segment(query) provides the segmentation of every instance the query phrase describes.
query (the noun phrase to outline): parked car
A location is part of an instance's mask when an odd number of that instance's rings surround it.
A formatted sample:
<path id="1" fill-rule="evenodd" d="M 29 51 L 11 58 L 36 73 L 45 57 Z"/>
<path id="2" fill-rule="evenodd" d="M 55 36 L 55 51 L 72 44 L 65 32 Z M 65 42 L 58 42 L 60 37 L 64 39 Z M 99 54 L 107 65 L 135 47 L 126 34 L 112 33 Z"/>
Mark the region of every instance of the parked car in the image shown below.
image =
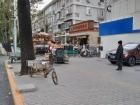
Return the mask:
<path id="1" fill-rule="evenodd" d="M 124 45 L 123 46 L 124 50 L 123 55 L 123 62 L 128 65 L 130 66 L 134 66 L 136 63 L 140 63 L 140 43 L 128 43 Z M 107 59 L 113 64 L 115 64 L 117 60 L 116 59 L 116 48 L 115 50 L 109 51 L 106 55 Z"/>

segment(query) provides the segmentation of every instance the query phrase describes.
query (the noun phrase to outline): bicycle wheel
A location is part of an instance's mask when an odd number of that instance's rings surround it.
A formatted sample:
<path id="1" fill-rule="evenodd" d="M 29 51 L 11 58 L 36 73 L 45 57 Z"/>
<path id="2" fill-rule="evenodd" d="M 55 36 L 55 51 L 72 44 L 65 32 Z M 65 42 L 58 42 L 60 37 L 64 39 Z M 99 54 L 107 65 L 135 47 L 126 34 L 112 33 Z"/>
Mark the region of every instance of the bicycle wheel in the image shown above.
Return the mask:
<path id="1" fill-rule="evenodd" d="M 58 85 L 58 79 L 55 71 L 52 71 L 52 79 L 55 85 Z"/>

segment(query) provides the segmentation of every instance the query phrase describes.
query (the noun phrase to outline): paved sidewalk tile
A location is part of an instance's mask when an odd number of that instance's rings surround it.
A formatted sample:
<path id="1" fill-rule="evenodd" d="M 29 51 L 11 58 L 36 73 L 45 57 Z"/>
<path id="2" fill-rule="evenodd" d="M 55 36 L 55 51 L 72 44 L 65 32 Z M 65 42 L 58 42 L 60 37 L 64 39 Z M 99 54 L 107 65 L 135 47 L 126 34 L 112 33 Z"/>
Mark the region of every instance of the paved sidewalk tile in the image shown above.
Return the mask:
<path id="1" fill-rule="evenodd" d="M 46 77 L 45 79 L 43 75 L 35 75 L 32 77 L 28 76 L 30 75 L 22 76 L 16 76 L 15 79 L 18 85 L 19 84 L 23 83 L 24 84 L 34 84 L 36 88 L 37 86 L 37 91 L 32 92 L 22 93 L 23 97 L 24 97 L 25 105 L 140 105 L 140 82 L 139 84 L 140 76 L 140 72 L 135 71 L 135 69 L 140 69 L 139 65 L 132 68 L 125 66 L 123 67 L 123 71 L 115 71 L 116 66 L 115 65 L 111 65 L 109 62 L 104 59 L 94 58 L 80 58 L 76 57 L 78 58 L 71 58 L 69 64 L 55 64 L 55 69 L 57 73 L 59 81 L 59 85 L 54 85 L 50 74 L 47 79 Z M 12 64 L 13 68 L 13 71 L 16 72 L 20 70 L 20 65 L 19 63 L 17 64 Z"/>

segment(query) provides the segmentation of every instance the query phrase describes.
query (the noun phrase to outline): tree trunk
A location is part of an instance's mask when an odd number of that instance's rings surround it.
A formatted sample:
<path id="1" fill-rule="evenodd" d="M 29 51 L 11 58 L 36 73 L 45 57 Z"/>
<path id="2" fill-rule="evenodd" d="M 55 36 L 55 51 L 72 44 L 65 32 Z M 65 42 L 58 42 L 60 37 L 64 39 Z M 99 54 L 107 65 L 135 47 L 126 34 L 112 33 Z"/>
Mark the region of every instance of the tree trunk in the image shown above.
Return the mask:
<path id="1" fill-rule="evenodd" d="M 27 65 L 26 61 L 28 60 L 32 60 L 35 59 L 33 47 L 32 36 L 31 20 L 30 13 L 30 5 L 29 0 L 18 0 L 18 11 L 19 27 L 19 31 L 21 43 L 21 73 L 20 71 L 21 75 L 27 74 L 28 72 Z"/>

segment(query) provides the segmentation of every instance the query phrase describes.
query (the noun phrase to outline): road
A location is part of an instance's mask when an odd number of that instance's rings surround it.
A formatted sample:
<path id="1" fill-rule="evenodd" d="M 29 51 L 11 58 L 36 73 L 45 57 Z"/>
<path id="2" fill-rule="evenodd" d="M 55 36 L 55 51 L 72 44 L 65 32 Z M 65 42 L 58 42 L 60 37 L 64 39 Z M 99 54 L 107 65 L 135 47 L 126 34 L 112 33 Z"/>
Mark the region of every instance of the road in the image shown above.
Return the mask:
<path id="1" fill-rule="evenodd" d="M 110 64 L 107 60 L 98 58 L 84 58 L 74 57 L 76 58 L 71 58 L 69 64 L 56 64 L 55 67 L 59 80 L 59 83 L 56 87 L 53 83 L 50 75 L 46 79 L 41 75 L 34 75 L 32 78 L 29 76 L 16 77 L 17 84 L 32 83 L 37 87 L 37 91 L 33 92 L 25 93 L 22 94 L 24 98 L 25 104 L 26 105 L 140 105 L 140 81 L 139 83 L 140 77 L 140 65 L 139 65 L 132 67 L 123 66 L 123 71 L 116 71 L 117 66 L 115 65 Z M 18 62 L 17 64 L 13 64 L 14 70 L 19 69 L 17 68 Z"/>
<path id="2" fill-rule="evenodd" d="M 0 105 L 14 105 L 13 102 L 13 101 L 10 89 L 8 80 L 5 68 L 4 67 L 4 60 L 7 58 L 3 56 L 0 56 Z"/>

